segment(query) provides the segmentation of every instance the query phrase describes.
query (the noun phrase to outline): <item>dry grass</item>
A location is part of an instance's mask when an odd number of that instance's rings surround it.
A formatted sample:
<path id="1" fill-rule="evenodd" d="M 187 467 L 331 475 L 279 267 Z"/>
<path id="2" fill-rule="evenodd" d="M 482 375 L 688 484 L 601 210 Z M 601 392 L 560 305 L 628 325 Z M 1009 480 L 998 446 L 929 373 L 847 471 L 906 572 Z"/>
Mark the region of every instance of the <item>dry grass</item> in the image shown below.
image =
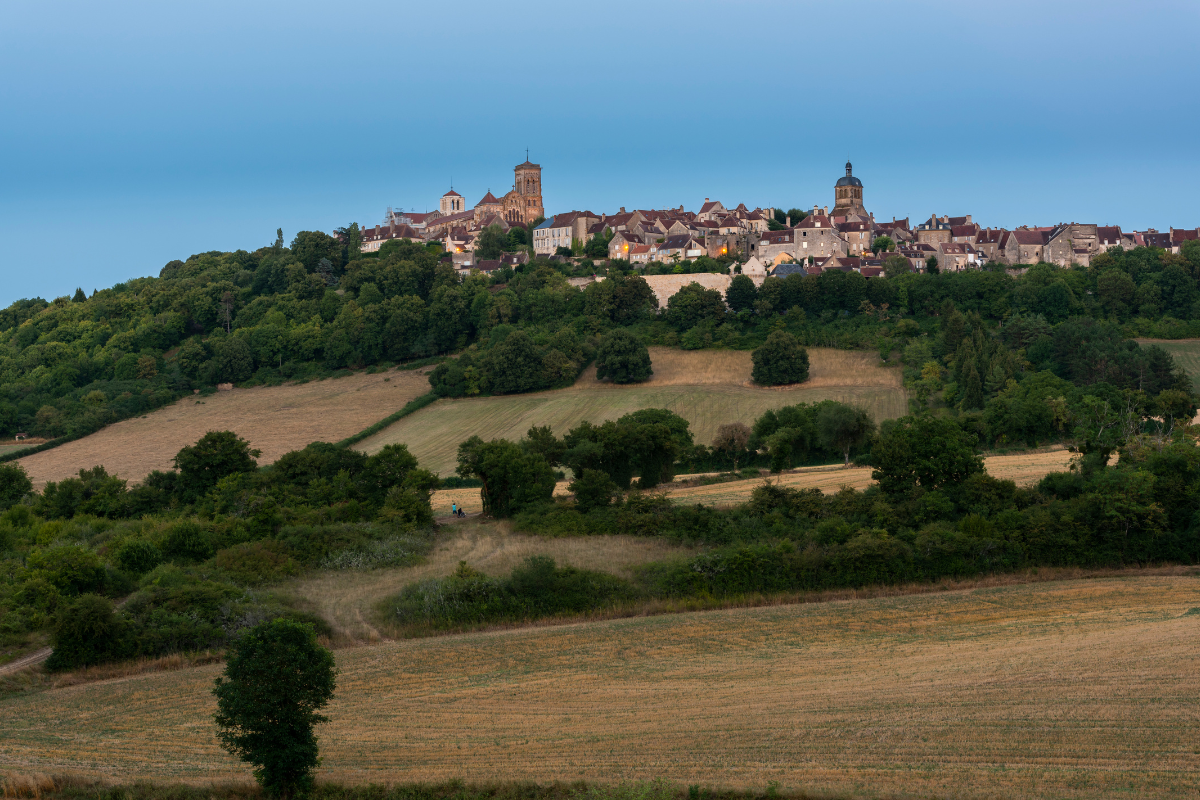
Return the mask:
<path id="1" fill-rule="evenodd" d="M 649 382 L 630 386 L 617 386 L 596 380 L 594 369 L 588 369 L 570 389 L 501 397 L 443 400 L 401 420 L 357 446 L 371 453 L 390 443 L 405 443 L 424 467 L 448 476 L 455 470 L 457 445 L 468 437 L 520 439 L 531 426 L 549 425 L 559 436 L 582 421 L 603 422 L 643 408 L 668 408 L 688 420 L 697 442 L 710 443 L 720 424 L 738 420 L 750 423 L 767 410 L 791 404 L 831 399 L 864 405 L 877 421 L 907 414 L 907 397 L 898 370 L 881 367 L 873 354 L 816 348 L 809 349 L 812 366 L 808 383 L 777 389 L 757 387 L 750 384 L 750 353 L 727 351 L 684 351 L 666 348 L 651 348 L 655 374 Z"/>
<path id="2" fill-rule="evenodd" d="M 233 430 L 263 452 L 258 463 L 269 464 L 288 451 L 301 448 L 314 441 L 336 442 L 360 431 L 430 390 L 425 369 L 372 374 L 360 373 L 348 377 L 281 386 L 237 389 L 204 397 L 188 397 L 148 415 L 119 422 L 85 438 L 19 460 L 39 488 L 49 481 L 70 477 L 81 469 L 103 464 L 110 473 L 138 482 L 154 469 L 169 469 L 177 452 L 212 430 Z"/>
<path id="3" fill-rule="evenodd" d="M 781 474 L 702 486 L 686 482 L 681 486 L 660 486 L 672 501 L 683 504 L 701 504 L 724 507 L 747 502 L 754 490 L 765 480 L 791 488 L 818 488 L 827 493 L 834 493 L 846 486 L 860 491 L 873 484 L 871 468 L 843 467 L 834 465 L 801 468 Z M 989 474 L 999 479 L 1012 480 L 1020 486 L 1034 485 L 1049 472 L 1066 470 L 1073 455 L 1062 448 L 1048 451 L 985 457 L 984 464 Z M 452 501 L 470 511 L 481 509 L 480 489 L 463 488 L 435 492 L 433 502 L 436 513 L 448 515 Z M 556 485 L 555 496 L 568 495 L 567 480 Z"/>
<path id="4" fill-rule="evenodd" d="M 458 777 L 470 782 L 664 779 L 679 784 L 748 787 L 778 781 L 782 789 L 975 798 L 1184 797 L 1200 792 L 1200 748 L 1194 735 L 1200 712 L 1200 612 L 1200 583 L 1194 576 L 1164 575 L 1008 586 L 923 595 L 652 617 L 398 642 L 338 651 L 339 689 L 322 736 L 322 779 L 345 782 L 438 781 Z M 0 717 L 0 754 L 9 768 L 27 773 L 71 772 L 117 778 L 202 782 L 246 778 L 247 770 L 220 751 L 213 736 L 211 683 L 217 666 L 134 677 L 6 699 Z"/>
<path id="5" fill-rule="evenodd" d="M 560 564 L 629 577 L 634 566 L 691 551 L 661 541 L 629 536 L 577 537 L 554 539 L 512 533 L 508 523 L 479 519 L 470 519 L 442 527 L 442 539 L 423 563 L 417 566 L 356 572 L 348 571 L 320 573 L 289 585 L 288 590 L 300 598 L 306 606 L 326 619 L 335 630 L 335 644 L 346 645 L 380 641 L 394 635 L 394 630 L 380 630 L 373 620 L 373 612 L 379 602 L 411 583 L 430 578 L 448 576 L 461 560 L 484 572 L 496 576 L 505 575 L 531 555 L 549 555 Z"/>
<path id="6" fill-rule="evenodd" d="M 661 309 L 666 309 L 669 299 L 682 288 L 692 283 L 696 283 L 707 289 L 714 289 L 724 295 L 732 282 L 732 276 L 714 273 L 697 273 L 693 274 L 646 275 L 642 276 L 655 294 L 658 305 Z"/>
<path id="7" fill-rule="evenodd" d="M 0 789 L 3 798 L 40 798 L 44 795 L 51 795 L 59 788 L 51 776 L 39 773 L 0 772 Z"/>

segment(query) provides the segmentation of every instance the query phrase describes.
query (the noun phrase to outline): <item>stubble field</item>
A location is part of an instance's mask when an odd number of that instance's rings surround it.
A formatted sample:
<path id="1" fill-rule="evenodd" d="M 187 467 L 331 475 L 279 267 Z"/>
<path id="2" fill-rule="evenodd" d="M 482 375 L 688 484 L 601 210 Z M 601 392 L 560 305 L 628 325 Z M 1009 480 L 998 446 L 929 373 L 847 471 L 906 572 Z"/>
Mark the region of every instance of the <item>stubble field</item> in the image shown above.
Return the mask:
<path id="1" fill-rule="evenodd" d="M 761 788 L 776 780 L 782 789 L 827 790 L 860 796 L 899 795 L 1028 798 L 1176 798 L 1200 793 L 1200 670 L 1200 583 L 1194 573 L 1010 586 L 939 594 L 660 616 L 396 642 L 338 651 L 339 689 L 322 734 L 323 778 L 345 782 L 413 782 L 461 778 L 469 782 L 667 779 L 678 784 Z M 247 777 L 249 772 L 220 751 L 213 737 L 211 685 L 219 666 L 152 674 L 0 700 L 0 761 L 13 770 L 202 782 Z"/>
<path id="2" fill-rule="evenodd" d="M 240 388 L 203 397 L 191 396 L 145 416 L 117 422 L 92 435 L 19 460 L 39 489 L 48 481 L 74 476 L 81 469 L 103 464 L 109 473 L 138 482 L 153 470 L 170 470 L 175 453 L 212 430 L 233 430 L 263 452 L 258 463 L 269 464 L 290 450 L 302 448 L 314 441 L 337 442 L 360 431 L 429 391 L 427 369 L 370 374 L 360 373 L 341 378 L 272 387 Z"/>
<path id="3" fill-rule="evenodd" d="M 520 439 L 530 427 L 549 425 L 558 436 L 583 421 L 600 423 L 643 408 L 667 408 L 688 420 L 697 443 L 709 444 L 721 424 L 738 421 L 750 424 L 765 411 L 787 405 L 831 399 L 857 404 L 868 409 L 877 422 L 907 414 L 907 399 L 899 369 L 880 367 L 876 353 L 810 348 L 810 380 L 794 387 L 764 388 L 751 384 L 751 353 L 740 351 L 688 351 L 666 348 L 651 348 L 654 377 L 642 384 L 619 386 L 597 380 L 592 366 L 568 389 L 513 396 L 443 400 L 403 419 L 356 445 L 369 454 L 391 443 L 405 443 L 424 467 L 446 476 L 455 471 L 457 446 L 468 437 Z"/>

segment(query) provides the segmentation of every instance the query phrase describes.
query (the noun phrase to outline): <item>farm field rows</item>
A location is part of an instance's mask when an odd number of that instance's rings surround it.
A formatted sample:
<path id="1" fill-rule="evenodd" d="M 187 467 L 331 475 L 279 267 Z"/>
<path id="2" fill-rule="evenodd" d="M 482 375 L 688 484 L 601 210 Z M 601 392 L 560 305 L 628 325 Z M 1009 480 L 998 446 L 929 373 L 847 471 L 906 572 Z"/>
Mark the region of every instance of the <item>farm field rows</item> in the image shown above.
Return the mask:
<path id="1" fill-rule="evenodd" d="M 321 736 L 324 778 L 344 782 L 416 782 L 461 778 L 469 782 L 665 779 L 683 785 L 757 787 L 778 780 L 781 789 L 880 795 L 1031 798 L 1182 797 L 1200 793 L 1200 751 L 1194 734 L 1200 714 L 1200 583 L 1194 573 L 1019 585 L 922 595 L 637 618 L 386 643 L 338 651 L 339 688 Z M 248 770 L 220 751 L 212 734 L 214 665 L 0 699 L 0 761 L 13 770 L 196 782 L 249 778 Z"/>
<path id="2" fill-rule="evenodd" d="M 79 469 L 103 464 L 110 473 L 132 481 L 139 481 L 152 471 L 171 469 L 174 456 L 183 447 L 195 442 L 210 430 L 233 430 L 263 452 L 258 463 L 269 464 L 290 450 L 302 448 L 314 441 L 337 442 L 362 430 L 430 390 L 426 370 L 354 374 L 346 377 L 273 387 L 240 388 L 203 397 L 187 397 L 143 417 L 120 421 L 84 438 L 19 460 L 37 486 L 76 475 Z"/>
<path id="3" fill-rule="evenodd" d="M 703 504 L 711 506 L 731 506 L 748 501 L 754 489 L 765 480 L 791 488 L 819 488 L 826 493 L 833 493 L 845 486 L 860 490 L 872 485 L 871 468 L 845 468 L 837 465 L 805 468 L 764 478 L 753 478 L 704 486 L 660 487 L 672 501 L 683 504 Z M 1032 485 L 1051 471 L 1066 471 L 1073 454 L 1063 449 L 1049 451 L 985 457 L 984 461 L 987 472 L 996 478 L 1013 481 L 1022 486 Z M 462 488 L 434 492 L 433 503 L 435 513 L 448 515 L 452 502 L 464 506 L 469 512 L 481 509 L 480 489 Z M 568 480 L 556 484 L 555 496 L 569 495 Z"/>
<path id="4" fill-rule="evenodd" d="M 798 386 L 779 389 L 755 387 L 750 383 L 751 353 L 736 351 L 685 351 L 666 348 L 650 348 L 655 375 L 642 385 L 618 386 L 596 380 L 594 367 L 588 369 L 570 389 L 521 395 L 443 400 L 403 419 L 356 445 L 369 454 L 391 443 L 405 443 L 423 466 L 445 476 L 454 473 L 458 443 L 470 437 L 520 439 L 530 427 L 548 425 L 560 436 L 583 420 L 600 423 L 646 407 L 667 408 L 688 420 L 696 442 L 709 444 L 720 424 L 736 421 L 750 423 L 767 410 L 791 404 L 831 399 L 864 405 L 877 421 L 907 414 L 907 395 L 901 384 L 900 370 L 880 367 L 875 353 L 810 348 L 810 380 Z"/>

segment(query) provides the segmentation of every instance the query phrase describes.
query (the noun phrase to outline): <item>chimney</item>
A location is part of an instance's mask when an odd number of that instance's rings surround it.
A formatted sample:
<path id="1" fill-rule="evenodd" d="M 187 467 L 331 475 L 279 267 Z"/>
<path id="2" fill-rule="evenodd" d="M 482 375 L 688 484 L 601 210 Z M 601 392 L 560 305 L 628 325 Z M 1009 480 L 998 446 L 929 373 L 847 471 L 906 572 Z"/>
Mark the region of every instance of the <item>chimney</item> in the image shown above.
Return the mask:
<path id="1" fill-rule="evenodd" d="M 623 214 L 626 213 L 625 207 L 620 207 L 620 209 L 619 213 Z"/>
<path id="2" fill-rule="evenodd" d="M 705 196 L 704 202 L 707 203 L 710 201 L 710 198 L 706 197 Z"/>
<path id="3" fill-rule="evenodd" d="M 789 228 L 792 228 L 790 215 L 788 215 L 785 219 L 785 226 Z"/>

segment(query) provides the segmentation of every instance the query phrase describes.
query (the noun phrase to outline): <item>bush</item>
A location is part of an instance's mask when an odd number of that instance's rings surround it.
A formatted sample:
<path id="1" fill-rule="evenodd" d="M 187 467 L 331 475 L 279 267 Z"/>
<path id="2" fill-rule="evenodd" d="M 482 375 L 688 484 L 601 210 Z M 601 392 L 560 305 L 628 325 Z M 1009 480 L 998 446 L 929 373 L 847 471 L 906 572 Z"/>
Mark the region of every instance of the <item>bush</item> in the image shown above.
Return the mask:
<path id="1" fill-rule="evenodd" d="M 807 380 L 809 371 L 809 359 L 807 350 L 802 347 L 794 336 L 784 331 L 778 330 L 771 333 L 764 344 L 752 353 L 753 366 L 752 379 L 761 385 L 778 385 L 796 383 Z"/>
<path id="2" fill-rule="evenodd" d="M 0 511 L 3 511 L 15 505 L 33 490 L 32 482 L 20 464 L 2 463 L 0 467 Z"/>
<path id="3" fill-rule="evenodd" d="M 197 522 L 190 520 L 185 520 L 174 524 L 168 529 L 163 549 L 167 556 L 186 560 L 203 561 L 211 557 L 215 549 L 211 535 Z"/>
<path id="4" fill-rule="evenodd" d="M 53 651 L 47 662 L 47 668 L 56 671 L 93 665 L 120 658 L 127 649 L 126 626 L 114 615 L 112 603 L 107 599 L 94 594 L 86 594 L 74 600 L 59 613 L 53 632 Z"/>
<path id="5" fill-rule="evenodd" d="M 607 507 L 612 503 L 614 496 L 619 496 L 619 488 L 610 478 L 607 474 L 599 470 L 583 469 L 582 475 L 570 484 L 568 488 L 575 495 L 576 503 L 580 511 L 585 513 L 593 509 Z"/>
<path id="6" fill-rule="evenodd" d="M 124 570 L 139 575 L 150 571 L 162 561 L 162 553 L 154 544 L 141 540 L 130 540 L 121 545 L 117 551 L 115 557 L 117 564 Z"/>

